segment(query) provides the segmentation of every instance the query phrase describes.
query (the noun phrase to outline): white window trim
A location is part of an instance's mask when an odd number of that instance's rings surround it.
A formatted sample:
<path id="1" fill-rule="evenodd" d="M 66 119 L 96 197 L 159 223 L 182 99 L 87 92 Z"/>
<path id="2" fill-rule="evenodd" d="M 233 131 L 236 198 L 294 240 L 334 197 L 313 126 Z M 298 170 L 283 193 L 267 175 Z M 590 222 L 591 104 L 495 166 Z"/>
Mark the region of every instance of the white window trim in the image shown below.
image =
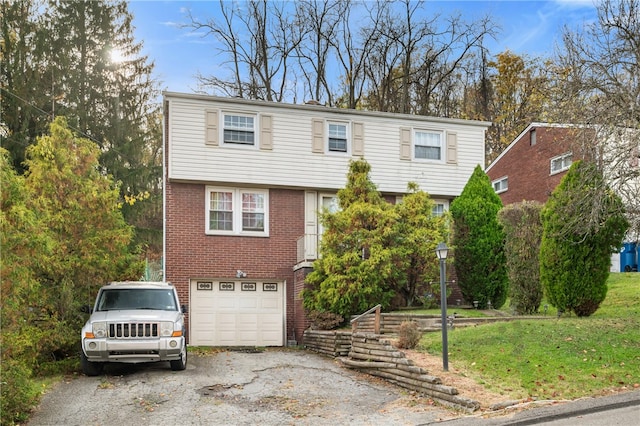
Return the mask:
<path id="1" fill-rule="evenodd" d="M 325 207 L 323 201 L 326 197 L 327 198 L 335 199 L 336 203 L 336 207 L 339 211 L 337 193 L 318 193 L 318 204 L 319 208 L 318 209 L 320 213 L 324 212 Z M 318 215 L 317 231 L 318 235 L 318 241 L 320 241 L 325 231 L 324 227 Z"/>
<path id="2" fill-rule="evenodd" d="M 552 175 L 560 173 L 565 171 L 568 170 L 573 162 L 573 159 L 571 162 L 568 166 L 563 166 L 559 169 L 557 170 L 553 170 L 553 165 L 554 161 L 559 160 L 563 160 L 563 164 L 566 157 L 572 157 L 572 152 L 567 152 L 563 154 L 555 157 L 553 157 L 550 161 L 550 175 Z"/>
<path id="3" fill-rule="evenodd" d="M 260 189 L 248 188 L 220 187 L 214 186 L 206 186 L 205 203 L 205 235 L 229 235 L 246 236 L 269 237 L 269 191 Z M 231 231 L 223 230 L 213 230 L 209 229 L 210 217 L 210 196 L 211 192 L 231 192 L 233 203 L 233 228 Z M 264 231 L 242 231 L 242 193 L 249 193 L 262 194 L 264 197 Z"/>
<path id="4" fill-rule="evenodd" d="M 220 146 L 231 147 L 237 149 L 249 149 L 251 150 L 258 149 L 260 145 L 259 134 L 260 134 L 259 117 L 258 113 L 251 113 L 226 110 L 220 110 L 219 127 L 219 134 Z M 225 128 L 225 116 L 234 116 L 249 117 L 253 118 L 253 123 L 254 141 L 252 145 L 246 144 L 225 142 L 224 134 Z"/>
<path id="5" fill-rule="evenodd" d="M 495 192 L 498 194 L 505 192 L 508 190 L 508 176 L 504 176 L 500 178 L 493 181 L 492 182 L 492 186 Z M 496 189 L 496 184 L 500 184 L 501 188 L 502 186 L 502 182 L 506 182 L 506 187 L 500 189 Z"/>
<path id="6" fill-rule="evenodd" d="M 326 135 L 324 143 L 325 145 L 325 153 L 330 155 L 349 156 L 351 155 L 352 148 L 351 135 L 351 129 L 352 125 L 349 121 L 327 120 L 325 122 L 325 135 Z M 346 133 L 346 151 L 333 151 L 329 149 L 329 143 L 330 135 L 329 128 L 331 124 L 336 125 L 341 125 L 345 127 Z"/>
<path id="7" fill-rule="evenodd" d="M 414 128 L 412 132 L 412 137 L 411 154 L 412 160 L 421 162 L 438 163 L 445 163 L 446 160 L 445 156 L 446 146 L 445 136 L 445 132 L 441 130 L 428 129 L 424 128 Z M 416 141 L 417 140 L 416 133 L 432 133 L 439 134 L 440 138 L 440 158 L 438 159 L 419 158 L 415 156 L 417 146 Z"/>
<path id="8" fill-rule="evenodd" d="M 443 206 L 443 210 L 442 214 L 444 215 L 445 213 L 449 211 L 449 202 L 448 200 L 440 199 L 432 199 L 433 203 L 434 203 L 434 207 L 438 205 L 442 205 Z"/>

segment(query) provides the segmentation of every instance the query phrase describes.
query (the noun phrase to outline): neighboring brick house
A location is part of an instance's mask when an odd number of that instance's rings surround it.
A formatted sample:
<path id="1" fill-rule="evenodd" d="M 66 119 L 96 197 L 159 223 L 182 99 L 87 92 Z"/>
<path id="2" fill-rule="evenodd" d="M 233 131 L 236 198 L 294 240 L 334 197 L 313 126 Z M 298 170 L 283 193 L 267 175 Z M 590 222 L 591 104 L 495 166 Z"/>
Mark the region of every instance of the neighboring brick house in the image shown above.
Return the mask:
<path id="1" fill-rule="evenodd" d="M 596 134 L 595 129 L 587 130 L 570 125 L 542 123 L 532 123 L 520 134 L 514 140 L 485 170 L 492 182 L 493 186 L 505 205 L 525 200 L 545 203 L 551 193 L 560 182 L 573 161 L 585 158 L 580 140 L 586 138 L 591 144 Z M 627 271 L 627 266 L 634 268 L 635 261 L 621 262 L 620 253 L 613 253 L 611 260 L 611 272 Z M 629 167 L 638 167 L 638 149 L 630 151 Z M 628 201 L 629 194 L 620 194 L 626 205 L 636 205 Z M 586 147 L 588 153 L 589 142 Z"/>
<path id="2" fill-rule="evenodd" d="M 165 279 L 176 286 L 182 300 L 189 302 L 188 337 L 191 345 L 234 346 L 280 346 L 300 340 L 307 325 L 300 297 L 305 278 L 318 254 L 318 240 L 322 232 L 317 211 L 333 205 L 337 191 L 345 185 L 350 159 L 365 158 L 371 166 L 371 178 L 385 198 L 394 200 L 406 193 L 408 182 L 415 182 L 435 200 L 437 211 L 447 210 L 451 200 L 460 194 L 475 166 L 484 166 L 484 137 L 489 123 L 485 122 L 328 108 L 320 105 L 298 105 L 166 92 L 164 96 L 164 152 L 165 228 L 164 263 Z"/>
<path id="3" fill-rule="evenodd" d="M 574 148 L 575 136 L 575 127 L 557 124 L 539 123 L 532 123 L 522 132 L 513 141 L 485 170 L 492 182 L 493 186 L 505 205 L 526 200 L 544 203 L 566 173 L 573 161 L 578 159 Z"/>

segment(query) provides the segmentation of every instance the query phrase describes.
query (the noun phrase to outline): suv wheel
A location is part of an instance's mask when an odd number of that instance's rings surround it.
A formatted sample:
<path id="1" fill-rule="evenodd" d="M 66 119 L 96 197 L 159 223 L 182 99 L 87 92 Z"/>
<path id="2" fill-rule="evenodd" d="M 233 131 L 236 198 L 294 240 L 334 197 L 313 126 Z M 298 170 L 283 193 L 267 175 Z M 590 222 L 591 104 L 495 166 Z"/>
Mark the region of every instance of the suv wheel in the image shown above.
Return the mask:
<path id="1" fill-rule="evenodd" d="M 180 355 L 180 359 L 172 361 L 170 361 L 170 365 L 172 370 L 175 371 L 181 371 L 186 369 L 187 363 L 187 346 L 185 342 L 183 349 L 183 350 Z"/>
<path id="2" fill-rule="evenodd" d="M 103 370 L 104 363 L 97 362 L 99 363 L 89 361 L 84 353 L 81 350 L 81 368 L 83 373 L 88 376 L 96 376 L 101 374 Z"/>

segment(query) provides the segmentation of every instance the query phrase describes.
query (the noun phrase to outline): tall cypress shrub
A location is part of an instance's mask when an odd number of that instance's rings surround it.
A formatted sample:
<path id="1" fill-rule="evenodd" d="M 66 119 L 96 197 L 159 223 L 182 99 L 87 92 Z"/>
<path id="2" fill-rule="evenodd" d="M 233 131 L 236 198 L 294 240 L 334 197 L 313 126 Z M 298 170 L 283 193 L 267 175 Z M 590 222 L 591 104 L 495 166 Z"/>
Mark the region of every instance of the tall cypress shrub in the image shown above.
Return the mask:
<path id="1" fill-rule="evenodd" d="M 595 312 L 606 297 L 611 255 L 621 244 L 629 224 L 624 215 L 624 211 L 620 197 L 609 189 L 600 173 L 593 164 L 579 161 L 573 164 L 547 202 L 542 212 L 543 233 L 540 251 L 540 276 L 548 301 L 561 312 L 573 312 L 579 316 L 589 316 Z"/>
<path id="2" fill-rule="evenodd" d="M 488 177 L 479 165 L 477 166 L 462 192 L 462 194 L 451 203 L 451 213 L 453 218 L 454 250 L 454 265 L 461 291 L 466 302 L 471 303 L 477 300 L 479 308 L 485 308 L 490 301 L 492 306 L 498 308 L 505 304 L 507 295 L 508 283 L 503 245 L 504 241 L 504 233 L 497 219 L 498 212 L 503 206 L 501 199 L 495 192 Z"/>

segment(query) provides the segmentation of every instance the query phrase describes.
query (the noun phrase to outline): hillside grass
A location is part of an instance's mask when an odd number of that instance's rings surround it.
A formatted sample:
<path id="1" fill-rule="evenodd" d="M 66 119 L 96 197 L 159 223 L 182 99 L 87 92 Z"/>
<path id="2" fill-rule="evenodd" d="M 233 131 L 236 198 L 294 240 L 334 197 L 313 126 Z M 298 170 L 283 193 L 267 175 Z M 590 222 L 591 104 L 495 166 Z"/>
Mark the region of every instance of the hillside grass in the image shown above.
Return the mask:
<path id="1" fill-rule="evenodd" d="M 559 399 L 573 399 L 581 397 L 602 395 L 640 387 L 640 273 L 613 273 L 609 277 L 607 297 L 598 310 L 590 317 L 563 316 L 559 318 L 549 312 L 549 320 L 519 320 L 482 325 L 464 328 L 458 327 L 448 332 L 449 361 L 457 370 L 493 391 L 516 398 Z M 437 356 L 442 356 L 441 333 L 426 333 L 421 339 L 418 350 Z"/>

